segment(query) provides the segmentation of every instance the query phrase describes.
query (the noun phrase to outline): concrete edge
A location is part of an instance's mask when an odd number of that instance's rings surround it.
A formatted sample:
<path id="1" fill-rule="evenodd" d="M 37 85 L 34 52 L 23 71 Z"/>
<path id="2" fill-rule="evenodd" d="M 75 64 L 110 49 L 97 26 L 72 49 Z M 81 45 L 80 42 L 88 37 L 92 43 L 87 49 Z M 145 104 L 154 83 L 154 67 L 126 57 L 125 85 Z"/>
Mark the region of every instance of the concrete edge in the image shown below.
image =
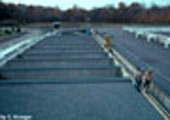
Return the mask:
<path id="1" fill-rule="evenodd" d="M 52 84 L 57 84 L 55 85 L 60 84 L 100 84 L 107 83 L 105 84 L 110 83 L 123 83 L 130 84 L 129 78 L 115 77 L 105 77 L 104 79 L 102 78 L 96 77 L 98 78 L 92 77 L 88 77 L 90 78 L 72 78 L 68 80 L 67 78 L 57 79 L 59 80 L 51 79 L 44 79 L 40 80 L 38 79 L 26 80 L 28 79 L 24 80 L 23 79 L 19 80 L 21 79 L 11 80 L 0 80 L 0 86 L 9 85 L 31 85 Z"/>
<path id="2" fill-rule="evenodd" d="M 29 49 L 36 44 L 45 38 L 49 36 L 54 34 L 54 32 L 48 32 L 44 34 L 42 34 L 44 35 L 40 37 L 36 36 L 32 37 L 33 38 L 28 38 L 24 40 L 14 44 L 15 45 L 10 46 L 6 48 L 5 49 L 4 51 L 0 51 L 1 52 L 4 54 L 3 57 L 0 58 L 0 67 L 7 63 L 8 61 L 14 58 L 18 55 L 22 54 L 24 52 L 28 49 Z M 14 47 L 14 48 L 11 47 L 15 46 Z M 9 50 L 10 49 L 12 50 Z"/>

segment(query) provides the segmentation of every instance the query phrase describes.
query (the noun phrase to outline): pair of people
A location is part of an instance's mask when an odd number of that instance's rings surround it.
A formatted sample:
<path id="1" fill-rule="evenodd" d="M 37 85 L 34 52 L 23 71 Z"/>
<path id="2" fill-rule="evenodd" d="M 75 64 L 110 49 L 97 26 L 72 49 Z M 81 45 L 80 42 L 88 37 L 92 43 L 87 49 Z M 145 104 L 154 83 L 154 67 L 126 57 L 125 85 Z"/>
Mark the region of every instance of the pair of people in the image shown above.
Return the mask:
<path id="1" fill-rule="evenodd" d="M 136 88 L 140 93 L 141 89 L 148 90 L 150 87 L 151 83 L 153 80 L 153 75 L 152 70 L 146 70 L 146 71 L 138 73 L 138 75 L 136 77 L 136 81 L 135 86 Z"/>

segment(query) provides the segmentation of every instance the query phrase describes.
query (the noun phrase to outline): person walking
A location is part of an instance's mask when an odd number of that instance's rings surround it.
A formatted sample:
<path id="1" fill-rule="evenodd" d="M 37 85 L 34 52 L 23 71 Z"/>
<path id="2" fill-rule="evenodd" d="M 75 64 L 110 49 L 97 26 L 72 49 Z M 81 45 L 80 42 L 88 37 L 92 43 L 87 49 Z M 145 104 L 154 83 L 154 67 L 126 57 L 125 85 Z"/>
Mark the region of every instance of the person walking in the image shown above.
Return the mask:
<path id="1" fill-rule="evenodd" d="M 105 47 L 108 49 L 112 48 L 111 47 L 111 41 L 109 33 L 107 33 L 105 39 Z"/>
<path id="2" fill-rule="evenodd" d="M 143 78 L 145 69 L 141 67 L 136 66 L 138 67 L 136 68 L 138 72 L 137 73 L 135 77 L 135 87 L 139 93 L 140 91 L 141 93 L 142 87 L 143 89 L 142 83 L 143 85 Z"/>
<path id="3" fill-rule="evenodd" d="M 142 78 L 143 75 L 142 72 L 140 72 L 136 75 L 135 82 L 135 87 L 138 92 L 141 92 Z"/>
<path id="4" fill-rule="evenodd" d="M 144 75 L 143 80 L 144 81 L 143 86 L 146 91 L 149 89 L 151 84 L 153 80 L 153 74 L 151 69 L 149 70 L 147 70 Z"/>

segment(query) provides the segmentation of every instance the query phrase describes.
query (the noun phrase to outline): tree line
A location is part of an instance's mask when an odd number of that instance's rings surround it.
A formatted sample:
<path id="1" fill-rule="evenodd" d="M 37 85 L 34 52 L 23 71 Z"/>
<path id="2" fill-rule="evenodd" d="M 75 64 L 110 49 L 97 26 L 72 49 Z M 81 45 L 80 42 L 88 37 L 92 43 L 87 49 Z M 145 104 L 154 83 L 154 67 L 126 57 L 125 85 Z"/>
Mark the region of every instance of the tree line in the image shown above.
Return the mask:
<path id="1" fill-rule="evenodd" d="M 170 6 L 166 6 L 162 7 L 155 5 L 149 8 L 147 8 L 143 5 L 139 3 L 132 3 L 132 4 L 128 6 L 124 3 L 123 2 L 119 3 L 119 4 L 118 8 L 113 7 L 112 5 L 108 5 L 104 7 L 91 9 L 92 10 L 88 10 L 75 6 L 67 10 L 61 10 L 61 9 L 57 7 L 53 8 L 54 7 L 33 6 L 29 6 L 20 4 L 18 5 L 12 4 L 8 4 L 1 2 L 0 3 L 0 21 L 7 20 L 13 20 L 18 21 L 21 23 L 42 22 L 65 21 L 63 22 L 100 22 L 121 23 L 136 23 L 157 24 L 169 24 L 170 22 Z"/>

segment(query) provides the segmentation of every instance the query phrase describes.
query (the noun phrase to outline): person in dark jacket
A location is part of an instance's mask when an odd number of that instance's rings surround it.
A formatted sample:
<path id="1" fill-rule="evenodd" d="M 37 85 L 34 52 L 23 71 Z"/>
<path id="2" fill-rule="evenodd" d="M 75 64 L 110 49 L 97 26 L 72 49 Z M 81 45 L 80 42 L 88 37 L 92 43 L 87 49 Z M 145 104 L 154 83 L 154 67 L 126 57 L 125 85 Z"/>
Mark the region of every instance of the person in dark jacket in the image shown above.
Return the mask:
<path id="1" fill-rule="evenodd" d="M 135 87 L 139 93 L 140 92 L 141 92 L 142 79 L 143 75 L 142 72 L 140 72 L 136 75 L 135 82 Z"/>
<path id="2" fill-rule="evenodd" d="M 148 70 L 145 72 L 143 80 L 144 80 L 144 84 L 143 85 L 145 89 L 149 89 L 150 87 L 150 85 L 153 79 L 153 74 L 151 69 L 149 70 Z"/>

